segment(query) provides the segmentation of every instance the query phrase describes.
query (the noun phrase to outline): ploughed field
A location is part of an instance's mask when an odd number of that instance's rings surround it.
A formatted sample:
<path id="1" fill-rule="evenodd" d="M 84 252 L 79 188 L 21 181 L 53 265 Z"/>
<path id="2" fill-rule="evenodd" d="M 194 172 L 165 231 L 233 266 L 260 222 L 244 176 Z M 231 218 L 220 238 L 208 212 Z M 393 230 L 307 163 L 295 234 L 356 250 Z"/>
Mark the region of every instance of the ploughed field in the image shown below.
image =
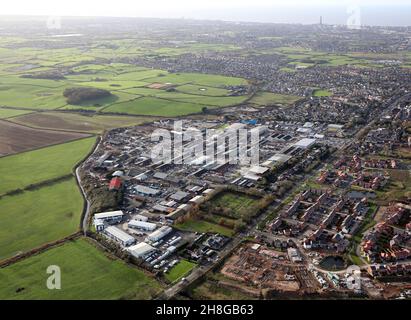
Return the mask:
<path id="1" fill-rule="evenodd" d="M 36 129 L 2 120 L 0 120 L 0 157 L 13 154 L 44 147 L 51 145 L 58 144 L 86 137 L 89 135 L 80 133 L 44 130 Z"/>

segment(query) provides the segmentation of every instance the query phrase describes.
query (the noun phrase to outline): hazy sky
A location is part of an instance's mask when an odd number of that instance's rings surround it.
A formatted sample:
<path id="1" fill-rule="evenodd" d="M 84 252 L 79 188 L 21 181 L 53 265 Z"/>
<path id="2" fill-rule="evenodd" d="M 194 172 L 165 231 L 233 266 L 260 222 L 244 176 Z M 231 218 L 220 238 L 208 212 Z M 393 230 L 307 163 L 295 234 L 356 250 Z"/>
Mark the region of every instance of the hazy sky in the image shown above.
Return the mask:
<path id="1" fill-rule="evenodd" d="M 318 20 L 319 15 L 323 15 L 325 22 L 332 23 L 342 23 L 347 13 L 347 8 L 352 5 L 356 5 L 364 9 L 363 14 L 367 24 L 376 24 L 379 20 L 383 24 L 400 24 L 411 25 L 410 11 L 404 11 L 404 7 L 411 9 L 410 0 L 281 0 L 157 0 L 26 0 L 3 0 L 0 14 L 45 15 L 74 16 L 119 16 L 187 18 L 232 20 L 271 22 L 312 23 Z"/>

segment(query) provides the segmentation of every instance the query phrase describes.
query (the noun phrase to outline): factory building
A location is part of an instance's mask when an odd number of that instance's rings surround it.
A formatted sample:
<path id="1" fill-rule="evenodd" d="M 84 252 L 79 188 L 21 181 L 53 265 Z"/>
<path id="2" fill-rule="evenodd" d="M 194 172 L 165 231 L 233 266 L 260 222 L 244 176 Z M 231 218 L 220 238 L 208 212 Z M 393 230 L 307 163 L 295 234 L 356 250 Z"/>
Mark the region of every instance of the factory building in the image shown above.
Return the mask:
<path id="1" fill-rule="evenodd" d="M 133 229 L 137 229 L 147 231 L 153 231 L 157 228 L 156 224 L 143 221 L 133 220 L 132 220 L 128 223 L 128 227 Z"/>
<path id="2" fill-rule="evenodd" d="M 119 243 L 123 246 L 128 246 L 132 245 L 136 243 L 136 239 L 127 233 L 122 230 L 118 228 L 113 226 L 108 226 L 103 232 L 106 236 L 115 241 Z"/>
<path id="3" fill-rule="evenodd" d="M 148 240 L 152 242 L 156 242 L 160 240 L 172 232 L 174 230 L 170 227 L 168 226 L 164 226 L 150 234 L 147 238 Z"/>
<path id="4" fill-rule="evenodd" d="M 133 257 L 138 258 L 143 258 L 145 257 L 156 250 L 155 248 L 148 244 L 144 242 L 142 242 L 138 244 L 130 247 L 127 250 Z"/>

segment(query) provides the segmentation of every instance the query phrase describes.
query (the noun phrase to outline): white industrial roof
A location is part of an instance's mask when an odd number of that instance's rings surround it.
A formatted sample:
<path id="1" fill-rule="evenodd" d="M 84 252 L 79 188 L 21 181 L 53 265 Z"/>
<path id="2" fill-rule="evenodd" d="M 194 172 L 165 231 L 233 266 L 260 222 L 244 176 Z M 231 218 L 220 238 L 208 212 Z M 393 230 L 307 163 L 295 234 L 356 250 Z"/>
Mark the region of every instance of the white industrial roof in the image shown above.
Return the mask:
<path id="1" fill-rule="evenodd" d="M 105 229 L 106 234 L 107 233 L 108 233 L 113 236 L 117 239 L 121 241 L 127 243 L 125 242 L 133 241 L 136 239 L 130 235 L 122 230 L 118 228 L 113 226 L 110 226 Z"/>
<path id="2" fill-rule="evenodd" d="M 302 139 L 296 143 L 295 142 L 295 146 L 303 148 L 307 148 L 313 145 L 316 141 L 315 139 L 305 138 L 303 139 Z"/>
<path id="3" fill-rule="evenodd" d="M 257 166 L 254 166 L 250 167 L 250 168 L 249 172 L 254 173 L 258 175 L 260 175 L 266 173 L 269 169 L 265 167 Z"/>
<path id="4" fill-rule="evenodd" d="M 95 214 L 94 217 L 96 219 L 100 219 L 102 220 L 115 217 L 122 216 L 125 214 L 121 211 L 110 211 L 112 212 L 107 212 Z"/>
<path id="5" fill-rule="evenodd" d="M 160 239 L 168 234 L 172 231 L 172 228 L 168 226 L 164 226 L 150 234 L 148 237 L 150 240 L 153 239 Z"/>
<path id="6" fill-rule="evenodd" d="M 160 192 L 159 190 L 148 187 L 141 185 L 137 185 L 135 188 L 136 191 L 140 193 L 142 193 L 148 195 L 156 195 Z"/>
<path id="7" fill-rule="evenodd" d="M 146 221 L 131 220 L 128 224 L 129 227 L 142 228 L 149 230 L 155 230 L 157 227 L 157 225 L 153 223 L 145 222 Z"/>
<path id="8" fill-rule="evenodd" d="M 276 154 L 268 159 L 270 161 L 280 162 L 282 163 L 287 161 L 291 159 L 291 156 L 284 154 L 279 153 L 277 154 Z"/>
<path id="9" fill-rule="evenodd" d="M 155 248 L 144 242 L 139 243 L 139 244 L 129 247 L 128 250 L 130 253 L 132 255 L 138 258 L 142 257 L 155 250 Z"/>

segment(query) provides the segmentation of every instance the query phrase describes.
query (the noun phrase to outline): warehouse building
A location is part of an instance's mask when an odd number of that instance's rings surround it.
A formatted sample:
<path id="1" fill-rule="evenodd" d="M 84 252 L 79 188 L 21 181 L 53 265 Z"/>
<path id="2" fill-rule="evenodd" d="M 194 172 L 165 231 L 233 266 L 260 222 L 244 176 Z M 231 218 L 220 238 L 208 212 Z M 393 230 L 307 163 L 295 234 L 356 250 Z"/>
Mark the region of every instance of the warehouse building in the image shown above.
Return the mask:
<path id="1" fill-rule="evenodd" d="M 148 244 L 144 242 L 142 242 L 138 244 L 130 247 L 127 250 L 133 257 L 138 258 L 143 258 L 145 257 L 156 250 L 155 248 Z"/>
<path id="2" fill-rule="evenodd" d="M 174 230 L 170 227 L 168 226 L 164 226 L 150 234 L 147 238 L 148 240 L 152 242 L 156 242 L 160 240 L 172 232 Z"/>
<path id="3" fill-rule="evenodd" d="M 316 141 L 315 139 L 305 138 L 304 138 L 294 144 L 294 146 L 299 147 L 303 149 L 307 149 L 314 145 Z"/>
<path id="4" fill-rule="evenodd" d="M 145 186 L 141 185 L 137 185 L 135 188 L 136 192 L 141 195 L 144 196 L 155 196 L 159 194 L 160 192 L 159 190 L 155 189 Z"/>
<path id="5" fill-rule="evenodd" d="M 122 211 L 110 211 L 112 212 L 107 212 L 95 214 L 94 216 L 94 220 L 97 221 L 97 220 L 105 222 L 110 224 L 114 224 L 119 223 L 122 221 L 124 214 Z"/>
<path id="6" fill-rule="evenodd" d="M 132 220 L 128 223 L 128 227 L 130 228 L 142 230 L 147 231 L 153 231 L 157 228 L 156 224 L 143 221 L 133 220 Z"/>
<path id="7" fill-rule="evenodd" d="M 108 226 L 103 232 L 106 236 L 115 241 L 119 243 L 123 246 L 128 246 L 132 245 L 136 243 L 136 239 L 130 235 L 118 228 L 113 226 Z"/>

